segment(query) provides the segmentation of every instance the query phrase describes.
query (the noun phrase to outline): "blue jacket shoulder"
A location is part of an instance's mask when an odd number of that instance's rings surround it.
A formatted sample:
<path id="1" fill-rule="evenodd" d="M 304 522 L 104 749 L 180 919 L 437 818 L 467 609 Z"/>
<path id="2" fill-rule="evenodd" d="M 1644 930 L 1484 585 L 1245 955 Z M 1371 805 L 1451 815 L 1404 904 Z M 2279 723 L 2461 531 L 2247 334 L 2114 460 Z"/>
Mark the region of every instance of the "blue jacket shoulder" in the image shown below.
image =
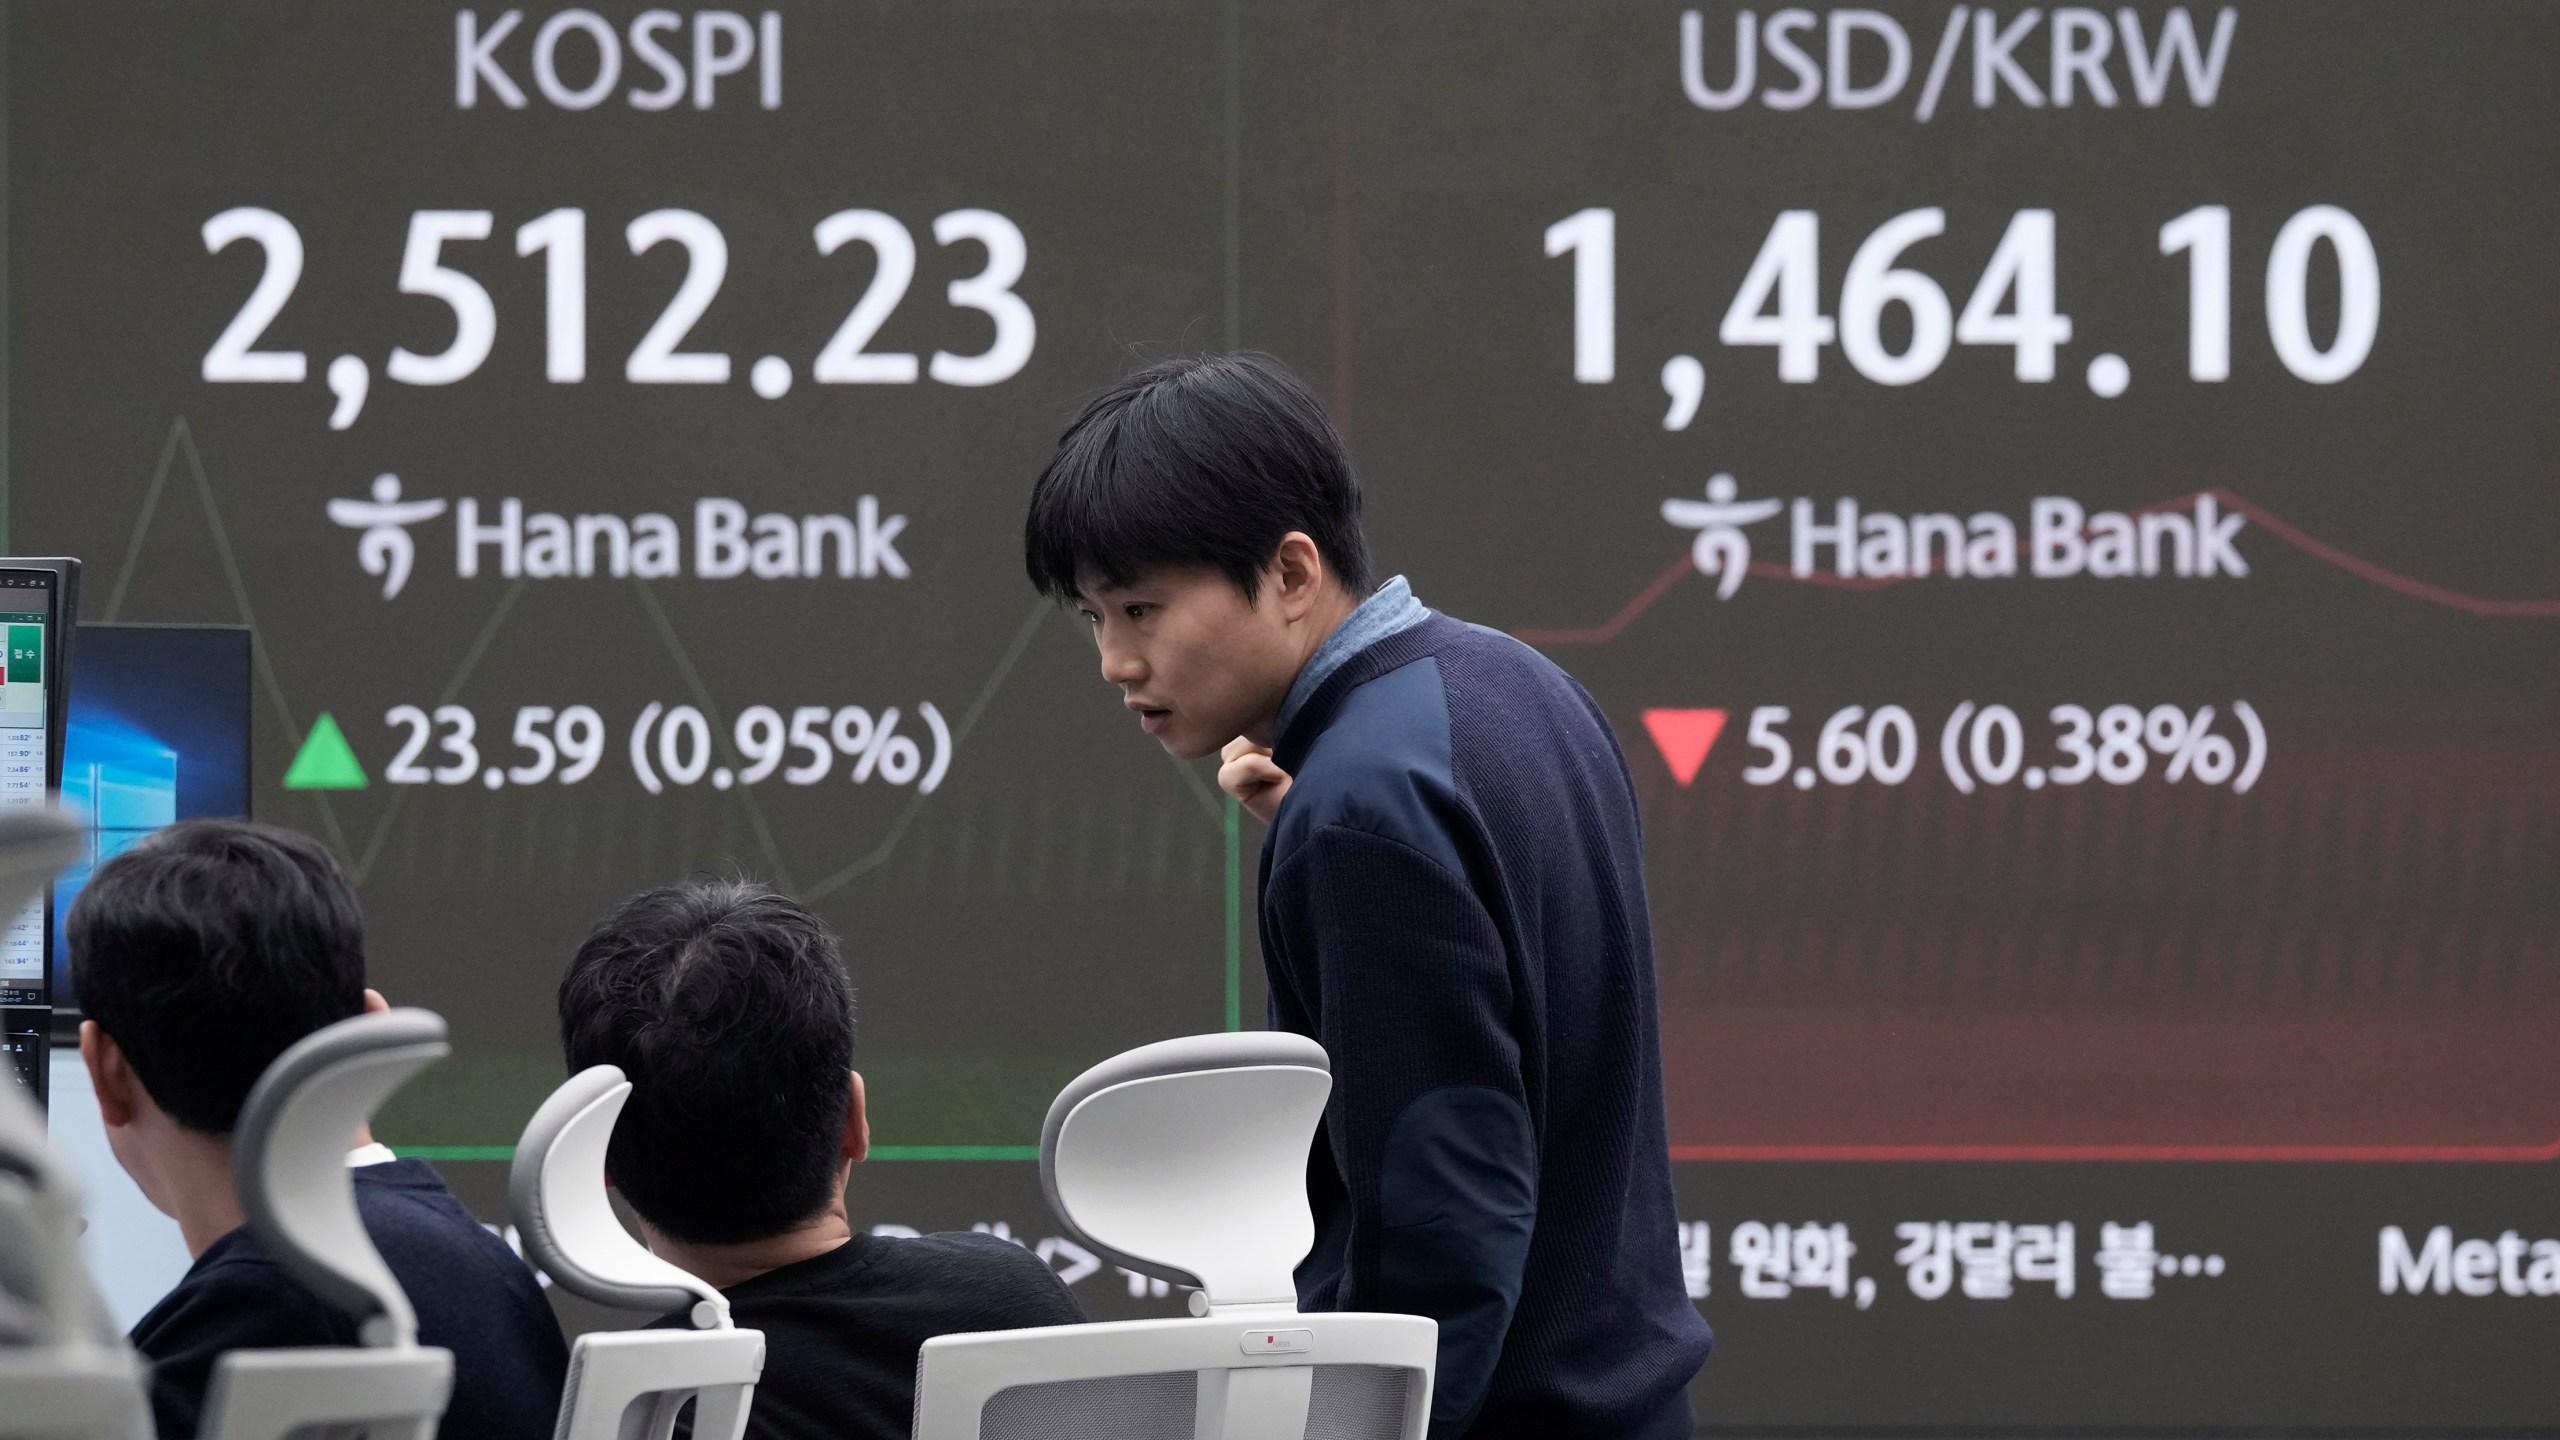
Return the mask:
<path id="1" fill-rule="evenodd" d="M 1441 667 L 1428 654 L 1362 683 L 1345 696 L 1330 723 L 1303 757 L 1275 819 L 1269 843 L 1275 869 L 1319 831 L 1333 826 L 1361 830 L 1410 846 L 1457 874 L 1465 869 L 1451 830 L 1464 822 L 1453 771 L 1449 708 Z"/>

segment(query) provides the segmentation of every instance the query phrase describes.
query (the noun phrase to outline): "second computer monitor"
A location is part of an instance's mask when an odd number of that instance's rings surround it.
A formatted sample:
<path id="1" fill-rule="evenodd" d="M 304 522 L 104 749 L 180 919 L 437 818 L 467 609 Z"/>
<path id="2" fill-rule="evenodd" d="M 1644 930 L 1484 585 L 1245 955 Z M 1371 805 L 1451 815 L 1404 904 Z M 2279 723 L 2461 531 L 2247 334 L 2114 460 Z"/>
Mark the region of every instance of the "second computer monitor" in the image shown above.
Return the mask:
<path id="1" fill-rule="evenodd" d="M 151 833 L 180 819 L 248 815 L 250 795 L 250 632 L 243 626 L 79 624 L 61 788 L 62 800 L 87 826 L 87 852 L 55 885 L 50 971 L 57 1018 L 78 1004 L 62 922 L 93 868 Z"/>

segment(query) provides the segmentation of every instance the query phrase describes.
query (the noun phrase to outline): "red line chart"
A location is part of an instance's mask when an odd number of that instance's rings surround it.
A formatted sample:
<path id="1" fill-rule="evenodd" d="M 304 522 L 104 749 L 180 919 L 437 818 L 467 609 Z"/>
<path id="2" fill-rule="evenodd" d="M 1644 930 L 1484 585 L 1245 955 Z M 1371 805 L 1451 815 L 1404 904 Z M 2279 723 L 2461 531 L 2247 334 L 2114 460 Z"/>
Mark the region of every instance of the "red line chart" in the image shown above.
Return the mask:
<path id="1" fill-rule="evenodd" d="M 1746 1163 L 1988 1163 L 2539 1164 L 2560 1163 L 2560 1137 L 2545 1144 L 1855 1144 L 1792 1143 L 1673 1144 L 1669 1154 L 1674 1161 Z M 2393 571 L 2311 534 L 2276 513 L 2224 487 L 2215 486 L 2143 507 L 2135 514 L 2184 508 L 2209 495 L 2294 549 L 2367 583 L 2415 600 L 2483 618 L 2560 618 L 2560 599 L 2501 599 L 2473 595 Z M 1610 644 L 1697 569 L 1685 553 L 1638 590 L 1616 613 L 1595 626 L 1515 629 L 1514 637 L 1536 646 Z M 1789 566 L 1761 560 L 1748 567 L 1751 576 L 1853 591 L 1879 590 L 1925 576 L 1845 577 L 1823 571 L 1799 576 Z"/>
<path id="2" fill-rule="evenodd" d="M 2135 514 L 2182 508 L 2207 495 L 2243 515 L 2276 538 L 2306 554 L 2366 582 L 2417 600 L 2485 618 L 2560 618 L 2560 599 L 2500 599 L 2476 596 L 2401 574 L 2318 538 L 2257 503 L 2219 485 L 2140 508 Z M 1696 573 L 1693 562 L 1685 555 L 1652 580 L 1605 622 L 1590 627 L 1524 628 L 1511 632 L 1518 639 L 1531 645 L 1592 645 L 1609 643 L 1689 575 Z M 1856 591 L 1878 590 L 1928 576 L 1927 568 L 1907 577 L 1847 577 L 1819 571 L 1799 576 L 1789 566 L 1758 560 L 1747 569 L 1751 576 Z M 2560 1157 L 2559 1141 L 2542 1158 Z"/>

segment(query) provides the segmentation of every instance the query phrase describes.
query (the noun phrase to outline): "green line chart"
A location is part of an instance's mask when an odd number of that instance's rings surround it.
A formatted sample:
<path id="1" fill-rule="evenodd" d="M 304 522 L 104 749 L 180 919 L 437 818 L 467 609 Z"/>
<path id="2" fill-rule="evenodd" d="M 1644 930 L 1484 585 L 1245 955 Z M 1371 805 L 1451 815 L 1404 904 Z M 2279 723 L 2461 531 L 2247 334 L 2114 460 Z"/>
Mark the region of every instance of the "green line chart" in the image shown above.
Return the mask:
<path id="1" fill-rule="evenodd" d="M 319 713 L 296 705 L 278 669 L 248 572 L 242 563 L 211 472 L 186 417 L 179 415 L 168 425 L 98 618 L 123 620 L 152 535 L 169 504 L 173 478 L 195 494 L 230 610 L 251 635 L 255 687 L 262 707 L 285 736 L 299 740 Z M 736 804 L 757 862 L 776 889 L 812 905 L 877 872 L 897 857 L 935 797 L 910 791 L 868 848 L 830 869 L 791 864 L 753 790 L 738 786 L 723 798 Z M 1216 791 L 1196 765 L 1169 760 L 1218 838 L 1219 860 L 1221 1020 L 1229 1030 L 1243 1028 L 1244 841 L 1239 804 Z M 296 791 L 310 802 L 317 829 L 360 888 L 383 873 L 389 841 L 412 806 L 412 787 L 397 787 L 367 830 L 352 831 L 342 806 L 325 790 Z M 686 700 L 700 708 L 725 751 L 730 726 L 656 586 L 637 578 L 623 582 Z M 952 750 L 960 752 L 1057 608 L 1044 598 L 1030 602 L 952 726 Z M 529 581 L 517 577 L 500 590 L 435 696 L 438 706 L 459 701 L 518 613 Z M 874 1159 L 947 1161 L 1020 1160 L 1036 1157 L 1036 1146 L 915 1144 L 874 1146 Z M 474 1144 L 400 1147 L 404 1154 L 450 1161 L 499 1161 L 513 1153 L 510 1146 Z"/>

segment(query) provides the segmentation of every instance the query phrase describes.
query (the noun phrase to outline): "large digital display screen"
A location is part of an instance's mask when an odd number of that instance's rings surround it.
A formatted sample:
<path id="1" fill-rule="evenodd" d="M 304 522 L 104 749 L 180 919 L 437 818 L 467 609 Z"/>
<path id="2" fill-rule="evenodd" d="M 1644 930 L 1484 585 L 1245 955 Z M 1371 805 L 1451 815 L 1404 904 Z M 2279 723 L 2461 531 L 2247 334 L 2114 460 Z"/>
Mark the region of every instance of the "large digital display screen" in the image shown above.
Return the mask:
<path id="1" fill-rule="evenodd" d="M 1119 1048 L 1259 1018 L 1252 821 L 1128 725 L 1079 630 L 1022 582 L 1018 530 L 1029 483 L 1079 399 L 1152 353 L 1247 346 L 1280 355 L 1327 397 L 1363 472 L 1374 551 L 1430 604 L 1534 644 L 1590 687 L 1628 751 L 1645 817 L 1686 1282 L 1721 1339 L 1693 1394 L 1708 1429 L 2560 1429 L 2548 1368 L 2560 1330 L 2560 465 L 2556 9 L 2525 3 L 1952 4 L 884 3 L 746 9 L 14 0 L 7 10 L 9 538 L 91 557 L 103 618 L 251 624 L 258 635 L 256 810 L 325 837 L 362 885 L 380 987 L 452 1018 L 458 1053 L 399 1097 L 381 1129 L 479 1185 L 558 1074 L 552 991 L 592 915 L 641 884 L 734 868 L 806 899 L 845 936 L 880 1155 L 856 1186 L 866 1224 L 996 1229 L 1038 1249 L 1098 1316 L 1178 1306 L 1057 1237 L 1026 1160 L 1055 1087 Z"/>

